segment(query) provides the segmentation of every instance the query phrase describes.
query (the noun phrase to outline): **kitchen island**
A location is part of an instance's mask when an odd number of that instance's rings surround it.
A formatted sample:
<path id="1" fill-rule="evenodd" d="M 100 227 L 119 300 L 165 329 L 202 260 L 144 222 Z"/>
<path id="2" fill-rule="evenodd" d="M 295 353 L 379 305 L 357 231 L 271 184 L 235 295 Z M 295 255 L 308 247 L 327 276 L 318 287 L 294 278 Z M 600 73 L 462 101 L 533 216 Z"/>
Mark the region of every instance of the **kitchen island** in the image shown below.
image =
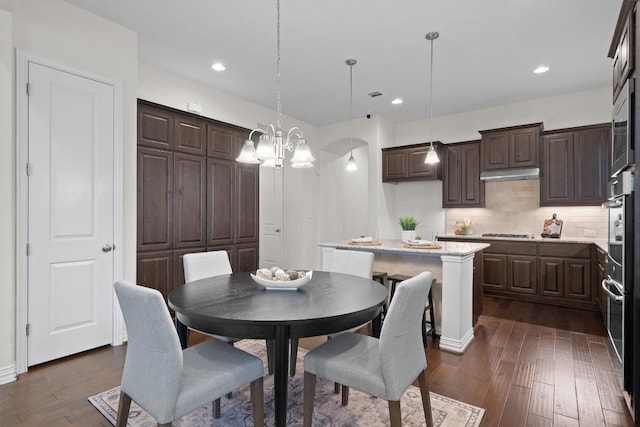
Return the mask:
<path id="1" fill-rule="evenodd" d="M 425 249 L 408 247 L 399 240 L 381 240 L 372 244 L 351 244 L 347 241 L 327 243 L 320 243 L 324 255 L 336 249 L 368 251 L 375 253 L 374 270 L 387 272 L 389 275 L 398 274 L 413 276 L 423 271 L 431 271 L 436 281 L 433 292 L 437 330 L 440 335 L 440 349 L 462 354 L 473 340 L 473 262 L 475 254 L 490 246 L 486 243 L 462 242 L 436 242 L 441 248 L 433 249 Z"/>

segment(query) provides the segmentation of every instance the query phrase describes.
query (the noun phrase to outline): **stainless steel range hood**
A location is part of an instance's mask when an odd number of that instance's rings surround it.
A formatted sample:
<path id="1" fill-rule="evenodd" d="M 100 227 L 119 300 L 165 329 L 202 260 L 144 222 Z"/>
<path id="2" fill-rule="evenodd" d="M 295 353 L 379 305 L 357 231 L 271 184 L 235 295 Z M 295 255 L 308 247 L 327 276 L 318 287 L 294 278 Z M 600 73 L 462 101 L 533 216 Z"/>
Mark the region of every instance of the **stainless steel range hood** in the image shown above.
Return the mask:
<path id="1" fill-rule="evenodd" d="M 505 170 L 489 171 L 481 172 L 480 179 L 484 181 L 505 181 L 522 180 L 539 179 L 540 173 L 539 168 L 525 168 L 521 169 L 509 169 Z"/>

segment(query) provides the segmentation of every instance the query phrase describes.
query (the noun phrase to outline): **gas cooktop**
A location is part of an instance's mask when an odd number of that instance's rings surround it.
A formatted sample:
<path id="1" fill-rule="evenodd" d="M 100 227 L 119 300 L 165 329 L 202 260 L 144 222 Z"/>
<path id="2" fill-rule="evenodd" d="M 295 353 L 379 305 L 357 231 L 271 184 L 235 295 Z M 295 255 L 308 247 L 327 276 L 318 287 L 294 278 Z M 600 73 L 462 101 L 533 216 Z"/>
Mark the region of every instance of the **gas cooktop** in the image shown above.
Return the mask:
<path id="1" fill-rule="evenodd" d="M 501 233 L 485 233 L 481 235 L 484 237 L 494 237 L 513 238 L 530 238 L 531 236 L 527 234 L 521 234 Z"/>

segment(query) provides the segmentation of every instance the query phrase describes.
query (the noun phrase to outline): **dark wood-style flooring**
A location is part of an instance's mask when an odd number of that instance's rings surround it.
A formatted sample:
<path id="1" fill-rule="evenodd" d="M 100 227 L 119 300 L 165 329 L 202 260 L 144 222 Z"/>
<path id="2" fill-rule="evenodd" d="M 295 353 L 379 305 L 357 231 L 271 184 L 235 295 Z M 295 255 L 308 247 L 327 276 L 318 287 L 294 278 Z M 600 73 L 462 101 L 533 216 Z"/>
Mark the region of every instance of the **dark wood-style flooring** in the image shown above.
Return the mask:
<path id="1" fill-rule="evenodd" d="M 604 327 L 599 313 L 568 309 L 497 298 L 485 297 L 483 314 L 475 331 L 475 339 L 463 356 L 440 351 L 431 339 L 426 350 L 431 391 L 487 409 L 481 426 L 633 426 L 632 421 L 626 408 L 608 351 Z M 31 368 L 15 382 L 0 386 L 0 426 L 111 426 L 88 401 L 87 397 L 118 385 L 126 353 L 126 346 L 101 348 Z M 320 339 L 300 340 L 303 347 L 310 348 L 318 344 Z M 202 339 L 192 334 L 194 342 Z"/>

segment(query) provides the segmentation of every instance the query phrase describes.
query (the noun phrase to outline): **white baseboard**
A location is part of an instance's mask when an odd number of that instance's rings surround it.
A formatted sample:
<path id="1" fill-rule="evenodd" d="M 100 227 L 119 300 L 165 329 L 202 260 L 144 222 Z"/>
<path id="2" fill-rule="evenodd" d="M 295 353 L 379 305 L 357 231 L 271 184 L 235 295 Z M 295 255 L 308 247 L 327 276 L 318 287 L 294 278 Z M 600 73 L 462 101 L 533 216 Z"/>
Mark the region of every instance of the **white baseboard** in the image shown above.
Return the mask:
<path id="1" fill-rule="evenodd" d="M 3 368 L 0 368 L 0 385 L 9 383 L 17 380 L 17 374 L 16 365 L 14 364 Z"/>

